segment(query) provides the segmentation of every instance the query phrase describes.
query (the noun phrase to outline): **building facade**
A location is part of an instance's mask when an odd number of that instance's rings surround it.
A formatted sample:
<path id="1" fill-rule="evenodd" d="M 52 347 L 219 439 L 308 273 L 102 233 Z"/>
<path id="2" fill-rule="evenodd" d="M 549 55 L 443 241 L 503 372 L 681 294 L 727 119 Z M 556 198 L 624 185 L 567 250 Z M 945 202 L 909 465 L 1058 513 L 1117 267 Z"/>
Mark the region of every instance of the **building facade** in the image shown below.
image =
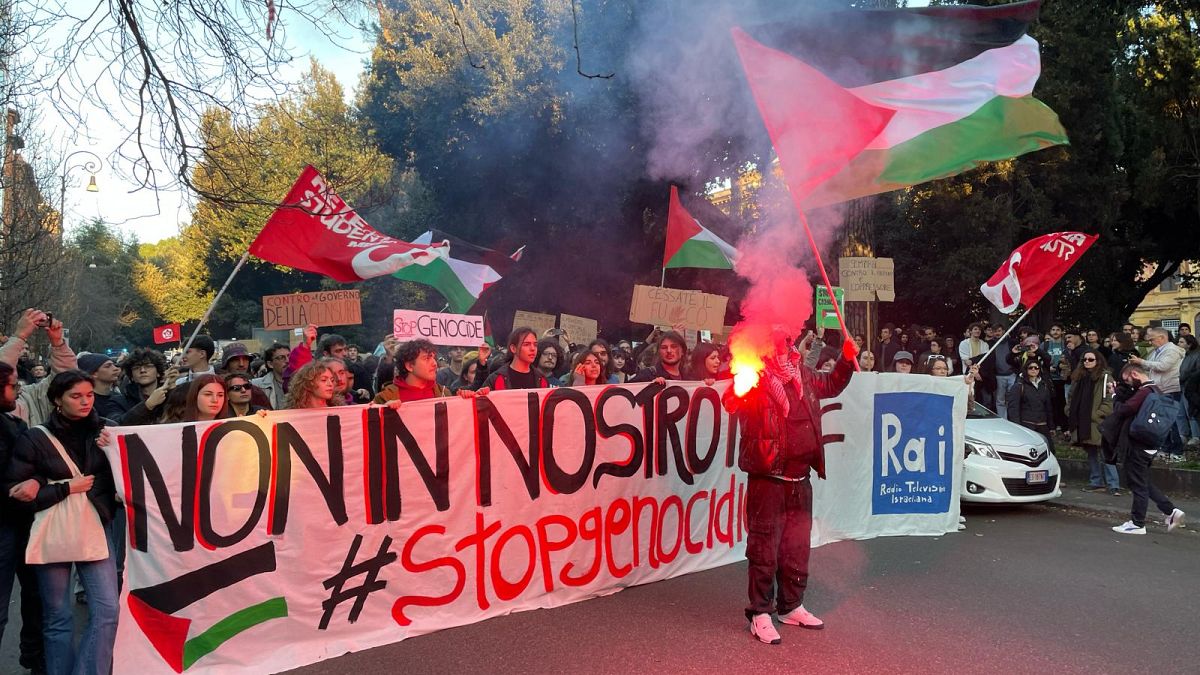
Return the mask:
<path id="1" fill-rule="evenodd" d="M 1139 326 L 1160 326 L 1175 333 L 1181 323 L 1186 323 L 1195 328 L 1200 322 L 1200 287 L 1185 288 L 1182 284 L 1182 277 L 1200 273 L 1200 262 L 1190 261 L 1181 264 L 1179 273 L 1161 283 L 1159 287 L 1151 291 L 1138 307 L 1130 318 L 1131 322 Z"/>

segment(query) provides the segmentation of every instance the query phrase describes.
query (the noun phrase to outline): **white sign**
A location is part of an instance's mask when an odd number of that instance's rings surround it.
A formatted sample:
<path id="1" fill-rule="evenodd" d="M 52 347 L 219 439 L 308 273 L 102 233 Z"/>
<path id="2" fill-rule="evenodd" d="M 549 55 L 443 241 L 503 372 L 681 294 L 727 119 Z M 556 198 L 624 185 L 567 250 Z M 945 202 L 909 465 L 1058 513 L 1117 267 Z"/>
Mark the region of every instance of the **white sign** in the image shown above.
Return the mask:
<path id="1" fill-rule="evenodd" d="M 130 524 L 114 661 L 116 675 L 277 673 L 338 655 L 519 611 L 554 607 L 745 559 L 745 474 L 737 469 L 736 427 L 719 401 L 729 383 L 673 382 L 652 397 L 639 385 L 500 391 L 475 399 L 448 398 L 406 403 L 398 410 L 360 406 L 268 412 L 266 416 L 114 429 L 115 442 L 105 449 Z M 843 408 L 824 415 L 828 481 L 815 480 L 813 543 L 895 534 L 940 534 L 956 531 L 966 393 L 960 382 L 922 376 L 857 374 L 841 398 Z"/>
<path id="2" fill-rule="evenodd" d="M 394 309 L 394 336 L 399 341 L 404 342 L 416 339 L 426 339 L 436 345 L 472 347 L 476 347 L 484 341 L 486 336 L 483 318 L 479 316 L 440 313 Z"/>

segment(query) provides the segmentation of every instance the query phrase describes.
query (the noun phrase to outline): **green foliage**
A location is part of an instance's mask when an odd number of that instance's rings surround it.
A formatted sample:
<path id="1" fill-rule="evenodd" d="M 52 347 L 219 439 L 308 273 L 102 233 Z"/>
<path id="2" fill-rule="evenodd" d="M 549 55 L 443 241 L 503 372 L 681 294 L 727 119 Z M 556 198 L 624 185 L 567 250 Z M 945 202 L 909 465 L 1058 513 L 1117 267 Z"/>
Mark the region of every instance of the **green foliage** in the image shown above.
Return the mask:
<path id="1" fill-rule="evenodd" d="M 139 283 L 161 313 L 172 321 L 197 321 L 277 205 L 261 201 L 254 195 L 275 194 L 282 200 L 306 164 L 316 166 L 345 200 L 356 207 L 371 206 L 368 196 L 393 198 L 402 188 L 420 189 L 419 183 L 409 171 L 393 176 L 393 161 L 378 150 L 370 133 L 359 123 L 335 77 L 313 61 L 308 75 L 293 94 L 261 109 L 258 121 L 245 127 L 233 123 L 226 111 L 216 109 L 206 113 L 202 127 L 203 146 L 210 149 L 192 179 L 204 192 L 220 195 L 221 199 L 202 199 L 195 207 L 191 221 L 177 237 L 162 243 L 149 253 Z M 218 336 L 246 336 L 261 323 L 261 296 L 331 287 L 330 281 L 250 258 L 215 308 L 207 330 Z"/>
<path id="2" fill-rule="evenodd" d="M 141 256 L 137 241 L 97 218 L 76 229 L 67 245 L 68 275 L 65 280 L 74 290 L 70 295 L 67 306 L 58 310 L 70 332 L 71 343 L 76 350 L 101 351 L 111 347 L 122 347 L 147 343 L 153 327 L 161 318 L 151 299 L 144 295 L 138 285 L 132 282 L 146 263 Z"/>
<path id="3" fill-rule="evenodd" d="M 1033 313 L 1032 323 L 1048 326 L 1052 318 L 1105 331 L 1121 324 L 1154 286 L 1175 271 L 1182 260 L 1200 258 L 1200 153 L 1196 141 L 1199 46 L 1196 37 L 1196 10 L 1179 4 L 1111 1 L 1102 3 L 1046 3 L 1031 33 L 1041 43 L 1043 71 L 1035 94 L 1057 112 L 1071 139 L 1071 145 L 1038 152 L 899 194 L 906 215 L 898 227 L 877 226 L 878 254 L 897 257 L 897 286 L 905 300 L 883 310 L 887 320 L 943 322 L 945 329 L 957 331 L 971 319 L 995 311 L 981 299 L 977 289 L 1011 249 L 1033 236 L 1066 229 L 1100 234 L 1099 241 Z"/>

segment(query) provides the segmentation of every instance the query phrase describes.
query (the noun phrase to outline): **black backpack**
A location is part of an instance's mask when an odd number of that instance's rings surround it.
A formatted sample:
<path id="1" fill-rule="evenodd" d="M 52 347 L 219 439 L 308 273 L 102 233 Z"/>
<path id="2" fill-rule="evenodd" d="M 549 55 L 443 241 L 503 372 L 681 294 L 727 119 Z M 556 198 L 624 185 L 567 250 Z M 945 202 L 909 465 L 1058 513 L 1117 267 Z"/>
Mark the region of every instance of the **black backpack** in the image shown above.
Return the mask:
<path id="1" fill-rule="evenodd" d="M 1166 394 L 1162 393 L 1155 388 L 1144 401 L 1130 425 L 1129 434 L 1131 439 L 1150 448 L 1161 448 L 1168 438 L 1173 428 L 1180 409 L 1179 403 Z"/>

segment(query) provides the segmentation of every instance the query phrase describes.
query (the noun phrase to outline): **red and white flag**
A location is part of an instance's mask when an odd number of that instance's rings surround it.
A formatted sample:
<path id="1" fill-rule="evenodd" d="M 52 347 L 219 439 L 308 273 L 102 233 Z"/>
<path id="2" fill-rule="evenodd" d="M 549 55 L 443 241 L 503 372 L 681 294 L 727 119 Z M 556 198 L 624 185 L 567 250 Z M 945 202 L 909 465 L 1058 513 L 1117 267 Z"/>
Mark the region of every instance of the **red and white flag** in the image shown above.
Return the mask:
<path id="1" fill-rule="evenodd" d="M 163 344 L 181 341 L 181 326 L 178 322 L 159 326 L 153 329 L 153 338 L 155 344 Z"/>
<path id="2" fill-rule="evenodd" d="M 1098 235 L 1090 235 L 1078 232 L 1060 232 L 1040 236 L 1028 241 L 1013 251 L 992 277 L 981 286 L 981 293 L 1003 313 L 1010 313 L 1022 304 L 1028 309 L 1038 302 L 1065 274 L 1092 244 L 1098 239 Z"/>
<path id="3" fill-rule="evenodd" d="M 439 258 L 449 257 L 449 245 L 445 242 L 416 245 L 387 236 L 373 229 L 328 186 L 323 176 L 311 166 L 307 166 L 280 207 L 276 209 L 250 247 L 250 253 L 268 262 L 323 275 L 345 284 L 391 274 L 410 265 L 426 265 Z"/>

